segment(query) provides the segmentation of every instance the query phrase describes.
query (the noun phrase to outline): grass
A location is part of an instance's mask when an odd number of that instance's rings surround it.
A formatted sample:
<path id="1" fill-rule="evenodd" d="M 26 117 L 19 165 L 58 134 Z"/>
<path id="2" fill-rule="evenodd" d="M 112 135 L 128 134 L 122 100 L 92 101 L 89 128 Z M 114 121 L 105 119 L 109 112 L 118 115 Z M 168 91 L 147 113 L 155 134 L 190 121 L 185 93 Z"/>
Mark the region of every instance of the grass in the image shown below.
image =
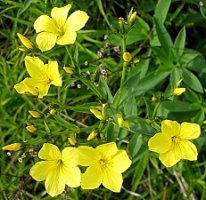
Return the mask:
<path id="1" fill-rule="evenodd" d="M 166 6 L 159 15 L 156 0 L 126 1 L 112 1 L 88 0 L 62 1 L 54 0 L 50 1 L 30 0 L 25 1 L 19 0 L 13 1 L 5 0 L 0 2 L 0 141 L 1 147 L 19 141 L 25 145 L 19 152 L 7 152 L 0 149 L 0 199 L 5 200 L 19 199 L 23 200 L 32 199 L 115 199 L 130 199 L 173 200 L 181 199 L 202 200 L 206 199 L 205 146 L 205 81 L 206 73 L 205 50 L 205 23 L 206 3 L 200 6 L 197 0 L 172 1 L 167 10 Z M 79 144 L 87 144 L 95 146 L 101 143 L 112 141 L 116 141 L 120 147 L 127 150 L 133 162 L 131 167 L 124 174 L 124 180 L 122 189 L 120 193 L 113 193 L 103 187 L 93 190 L 72 189 L 67 187 L 64 193 L 56 197 L 52 198 L 46 193 L 43 182 L 37 182 L 30 177 L 29 172 L 31 166 L 39 160 L 37 154 L 43 143 L 48 142 L 56 144 L 60 148 L 70 145 L 67 140 L 68 137 L 76 137 Z M 43 53 L 37 50 L 23 52 L 18 50 L 21 44 L 16 35 L 17 32 L 22 33 L 35 42 L 35 32 L 33 28 L 33 24 L 37 17 L 43 14 L 50 14 L 51 9 L 56 6 L 61 7 L 69 3 L 73 4 L 72 11 L 79 9 L 86 11 L 90 17 L 84 29 L 78 32 L 78 39 L 74 45 L 64 46 L 55 46 L 53 50 Z M 164 167 L 159 160 L 157 153 L 149 152 L 147 144 L 148 139 L 158 131 L 160 122 L 164 119 L 193 122 L 200 124 L 202 132 L 201 137 L 194 141 L 198 149 L 198 160 L 193 162 L 184 160 L 171 168 Z M 17 93 L 13 86 L 28 76 L 23 62 L 26 55 L 37 55 L 46 61 L 50 59 L 57 60 L 61 68 L 60 72 L 63 78 L 63 88 L 51 87 L 47 96 L 42 99 L 26 94 L 22 95 Z M 120 89 L 123 62 L 121 58 L 122 39 L 119 24 L 119 17 L 127 18 L 129 11 L 133 7 L 139 17 L 132 28 L 125 25 L 127 32 L 126 50 L 132 53 L 135 62 L 126 65 L 126 76 Z M 184 25 L 187 35 L 185 45 L 173 48 L 180 50 L 184 49 L 185 55 L 183 64 L 179 67 L 165 52 L 172 47 L 166 48 L 169 43 L 167 31 L 173 42 Z M 99 106 L 107 102 L 106 114 L 109 119 L 105 122 L 100 122 L 90 111 L 91 107 Z M 178 97 L 169 96 L 173 85 L 183 76 L 183 85 L 186 89 L 186 93 Z M 119 112 L 123 114 L 123 119 L 130 121 L 130 129 L 118 127 L 116 116 Z M 154 37 L 155 27 L 154 12 L 157 18 L 163 20 L 165 27 L 164 32 L 160 23 L 156 34 L 163 37 Z M 94 129 L 99 131 L 100 135 L 93 141 L 86 141 L 88 134 Z M 42 118 L 34 119 L 29 115 L 28 110 L 35 110 L 42 113 Z M 63 69 L 63 65 L 74 67 L 74 75 L 67 75 Z M 39 131 L 32 133 L 28 132 L 25 127 L 33 123 Z M 58 110 L 56 115 L 49 114 L 51 108 Z M 186 70 L 182 69 L 182 65 L 186 65 Z M 156 100 L 152 101 L 153 96 Z"/>

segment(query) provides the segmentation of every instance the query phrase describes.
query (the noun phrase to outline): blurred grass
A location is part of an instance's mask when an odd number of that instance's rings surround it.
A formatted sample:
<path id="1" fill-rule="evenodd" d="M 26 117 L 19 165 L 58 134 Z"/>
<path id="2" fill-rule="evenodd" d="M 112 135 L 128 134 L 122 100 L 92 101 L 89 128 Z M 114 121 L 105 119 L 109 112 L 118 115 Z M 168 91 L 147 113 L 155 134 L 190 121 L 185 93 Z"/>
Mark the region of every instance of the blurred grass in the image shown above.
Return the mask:
<path id="1" fill-rule="evenodd" d="M 20 43 L 16 36 L 17 31 L 30 37 L 34 41 L 34 36 L 33 23 L 36 18 L 43 13 L 50 13 L 51 8 L 55 6 L 61 6 L 71 2 L 55 0 L 51 1 L 29 0 L 24 0 L 11 1 L 5 0 L 0 2 L 0 141 L 1 147 L 14 142 L 25 142 L 26 146 L 22 151 L 15 153 L 8 154 L 0 149 L 0 199 L 19 199 L 23 200 L 30 199 L 51 199 L 44 191 L 44 187 L 42 182 L 38 183 L 29 177 L 29 170 L 32 164 L 37 160 L 36 153 L 39 149 L 42 143 L 49 140 L 45 133 L 54 134 L 56 135 L 50 143 L 56 140 L 65 141 L 68 136 L 68 132 L 69 128 L 73 129 L 74 124 L 69 123 L 77 120 L 82 124 L 93 124 L 97 121 L 91 116 L 88 118 L 85 114 L 91 105 L 96 105 L 97 100 L 82 82 L 75 82 L 75 79 L 70 81 L 76 83 L 72 88 L 69 81 L 57 100 L 53 101 L 51 92 L 47 100 L 40 100 L 36 98 L 31 98 L 27 95 L 20 95 L 12 88 L 16 83 L 22 80 L 26 73 L 23 60 L 25 55 L 18 50 Z M 191 163 L 186 161 L 179 163 L 174 169 L 165 169 L 159 162 L 157 156 L 142 149 L 144 156 L 137 158 L 131 168 L 126 172 L 122 191 L 119 194 L 113 193 L 103 188 L 96 190 L 88 191 L 84 191 L 80 189 L 72 190 L 69 189 L 61 195 L 52 199 L 139 199 L 149 199 L 153 200 L 158 199 L 169 200 L 187 199 L 202 200 L 206 199 L 206 192 L 205 153 L 204 148 L 202 148 L 198 162 Z M 79 34 L 79 38 L 86 41 L 85 44 L 78 43 L 79 52 L 82 53 L 81 64 L 87 61 L 91 62 L 91 66 L 84 66 L 83 71 L 95 71 L 98 67 L 95 62 L 92 66 L 92 61 L 98 59 L 96 52 L 104 45 L 103 36 L 107 34 L 109 29 L 108 24 L 111 23 L 115 27 L 115 21 L 112 17 L 125 17 L 128 13 L 131 7 L 137 9 L 139 14 L 148 22 L 152 24 L 151 16 L 154 10 L 157 1 L 153 0 L 129 1 L 92 1 L 88 0 L 82 1 L 73 1 L 74 8 L 83 9 L 89 13 L 90 20 L 86 27 L 89 30 L 93 30 L 87 36 Z M 166 23 L 172 34 L 176 35 L 177 31 L 181 26 L 186 25 L 190 34 L 188 34 L 187 47 L 193 48 L 201 52 L 205 53 L 206 49 L 205 40 L 206 24 L 199 11 L 199 1 L 186 1 L 178 1 L 174 1 L 168 14 L 169 16 Z M 33 123 L 33 119 L 28 115 L 28 110 L 38 110 L 44 113 L 47 117 L 44 121 L 38 120 L 35 121 L 39 128 L 38 133 L 30 133 L 25 130 L 26 125 Z M 119 73 L 115 72 L 117 63 L 115 59 L 100 61 L 99 64 L 106 63 L 113 73 L 111 80 L 115 89 L 116 80 L 119 80 Z M 57 111 L 63 113 L 60 118 L 48 115 L 49 107 L 56 107 Z M 54 58 L 59 57 L 62 49 L 49 56 Z M 69 58 L 66 54 L 61 64 L 68 63 Z M 82 130 L 88 132 L 91 130 L 84 126 Z M 77 84 L 80 84 L 81 88 L 77 88 Z M 69 120 L 63 116 L 70 116 Z M 56 92 L 55 88 L 50 91 Z M 201 147 L 205 147 L 204 143 Z M 61 141 L 59 145 L 61 148 Z M 136 48 L 136 46 L 130 48 Z"/>

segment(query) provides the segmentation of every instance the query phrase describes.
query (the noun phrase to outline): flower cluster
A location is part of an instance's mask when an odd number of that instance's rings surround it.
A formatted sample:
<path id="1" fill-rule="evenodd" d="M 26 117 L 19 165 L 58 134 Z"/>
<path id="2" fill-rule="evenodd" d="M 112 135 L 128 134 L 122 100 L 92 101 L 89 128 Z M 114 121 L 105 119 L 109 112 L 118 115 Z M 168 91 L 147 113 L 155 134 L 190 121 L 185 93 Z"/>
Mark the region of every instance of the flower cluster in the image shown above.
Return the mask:
<path id="1" fill-rule="evenodd" d="M 30 174 L 35 180 L 40 181 L 45 180 L 45 188 L 49 195 L 54 196 L 61 194 L 64 190 L 66 185 L 70 187 L 76 187 L 80 186 L 84 189 L 93 189 L 98 188 L 102 183 L 104 187 L 109 189 L 114 192 L 120 192 L 123 180 L 122 173 L 128 169 L 131 164 L 131 161 L 128 156 L 125 150 L 119 150 L 114 142 L 104 144 L 94 148 L 86 146 L 81 146 L 77 148 L 71 147 L 66 147 L 60 152 L 58 148 L 54 144 L 45 143 L 38 154 L 39 159 L 44 159 L 44 161 L 37 162 L 30 170 Z M 82 175 L 78 165 L 83 166 L 89 166 Z"/>

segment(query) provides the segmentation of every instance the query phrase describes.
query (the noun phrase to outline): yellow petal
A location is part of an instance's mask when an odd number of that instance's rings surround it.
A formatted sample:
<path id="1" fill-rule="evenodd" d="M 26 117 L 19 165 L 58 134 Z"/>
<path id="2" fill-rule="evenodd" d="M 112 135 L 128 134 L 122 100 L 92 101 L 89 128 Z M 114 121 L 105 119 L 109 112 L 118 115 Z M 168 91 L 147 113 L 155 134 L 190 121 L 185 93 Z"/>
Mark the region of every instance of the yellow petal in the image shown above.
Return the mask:
<path id="1" fill-rule="evenodd" d="M 66 22 L 65 29 L 65 33 L 66 31 L 66 30 L 75 31 L 77 31 L 84 27 L 89 18 L 89 17 L 86 12 L 78 10 L 78 11 L 73 12 L 68 18 Z"/>
<path id="2" fill-rule="evenodd" d="M 108 170 L 108 169 L 104 171 L 103 182 L 103 186 L 108 189 L 114 192 L 120 192 L 123 180 L 121 173 L 118 173 L 114 171 L 110 170 Z"/>
<path id="3" fill-rule="evenodd" d="M 73 137 L 69 137 L 68 140 L 70 144 L 74 146 L 77 142 L 78 141 L 74 138 Z"/>
<path id="4" fill-rule="evenodd" d="M 111 159 L 118 151 L 118 149 L 115 142 L 111 142 L 109 143 L 103 144 L 96 147 L 96 151 L 97 150 L 108 159 Z"/>
<path id="5" fill-rule="evenodd" d="M 27 126 L 26 127 L 27 131 L 31 132 L 32 133 L 38 130 L 37 129 L 34 125 L 29 125 Z"/>
<path id="6" fill-rule="evenodd" d="M 200 135 L 200 126 L 198 124 L 192 123 L 183 122 L 181 125 L 180 136 L 181 138 L 191 140 L 189 139 L 194 139 L 199 137 Z"/>
<path id="7" fill-rule="evenodd" d="M 42 159 L 49 160 L 57 160 L 61 159 L 61 154 L 57 146 L 52 144 L 46 143 L 45 142 L 43 146 L 40 150 L 38 154 L 38 157 Z"/>
<path id="8" fill-rule="evenodd" d="M 26 92 L 29 92 L 33 95 L 37 96 L 38 94 L 38 89 L 35 87 L 31 85 L 28 85 L 27 83 L 27 79 L 28 79 L 30 78 L 25 78 L 22 82 L 18 83 L 14 86 L 15 90 L 19 93 L 22 94 Z"/>
<path id="9" fill-rule="evenodd" d="M 124 120 L 123 119 L 121 114 L 119 112 L 117 115 L 117 119 L 119 127 L 125 127 L 129 128 L 129 122 Z"/>
<path id="10" fill-rule="evenodd" d="M 40 113 L 36 111 L 28 110 L 30 111 L 28 111 L 31 116 L 35 118 L 40 118 L 41 117 L 41 113 Z"/>
<path id="11" fill-rule="evenodd" d="M 85 166 L 89 166 L 95 163 L 102 157 L 99 156 L 101 156 L 98 151 L 97 152 L 94 148 L 86 146 L 81 146 L 78 148 L 79 156 L 79 165 Z"/>
<path id="12" fill-rule="evenodd" d="M 87 141 L 93 140 L 97 135 L 98 133 L 96 131 L 92 131 L 87 138 Z"/>
<path id="13" fill-rule="evenodd" d="M 63 149 L 62 152 L 62 160 L 64 164 L 68 167 L 73 168 L 71 167 L 76 167 L 78 164 L 78 152 L 77 148 L 69 147 L 67 147 Z"/>
<path id="14" fill-rule="evenodd" d="M 82 174 L 81 179 L 81 185 L 82 189 L 93 189 L 98 188 L 101 184 L 103 180 L 103 174 L 101 169 L 99 165 L 98 164 L 94 164 L 96 165 L 93 165 L 87 168 L 87 170 Z"/>
<path id="15" fill-rule="evenodd" d="M 49 172 L 46 178 L 45 185 L 46 190 L 49 195 L 53 197 L 60 194 L 64 191 L 65 187 L 65 177 L 62 176 L 65 174 L 61 173 L 62 168 L 60 167 L 62 166 L 56 166 L 53 170 Z"/>
<path id="16" fill-rule="evenodd" d="M 61 176 L 63 177 L 65 184 L 66 184 L 70 187 L 76 187 L 80 186 L 81 178 L 81 172 L 79 168 L 77 167 L 70 168 L 64 165 L 61 170 Z"/>
<path id="17" fill-rule="evenodd" d="M 48 76 L 51 82 L 50 83 L 56 86 L 62 86 L 62 80 L 58 69 L 58 65 L 57 61 L 49 61 L 47 65 L 46 66 L 47 70 L 46 73 L 47 71 L 47 76 Z"/>
<path id="18" fill-rule="evenodd" d="M 34 23 L 34 29 L 35 29 L 37 33 L 44 31 L 52 33 L 54 33 L 58 34 L 58 28 L 53 19 L 46 15 L 40 15 L 42 16 L 38 17 Z"/>
<path id="19" fill-rule="evenodd" d="M 54 169 L 56 165 L 56 161 L 39 161 L 41 162 L 37 162 L 34 166 L 33 165 L 29 172 L 33 179 L 35 179 L 37 181 L 41 181 L 45 180 L 47 176 L 50 171 L 50 170 Z"/>
<path id="20" fill-rule="evenodd" d="M 121 173 L 125 171 L 130 167 L 131 163 L 132 163 L 127 154 L 125 150 L 119 150 L 118 152 L 113 158 L 110 162 L 111 164 L 112 162 L 112 169 L 117 172 Z"/>
<path id="21" fill-rule="evenodd" d="M 53 20 L 55 20 L 56 23 L 60 29 L 62 28 L 63 30 L 64 25 L 65 25 L 68 13 L 71 7 L 71 4 L 69 4 L 63 7 L 57 8 L 59 7 L 54 7 L 51 12 L 51 16 Z"/>
<path id="22" fill-rule="evenodd" d="M 44 96 L 46 96 L 48 93 L 48 89 L 49 91 L 50 84 L 47 84 L 47 80 L 46 82 L 38 82 L 40 81 L 32 78 L 27 78 L 29 79 L 25 80 L 26 84 L 34 86 L 35 85 L 38 90 L 38 97 L 41 98 Z"/>
<path id="23" fill-rule="evenodd" d="M 166 152 L 167 153 L 160 154 L 159 158 L 162 163 L 167 167 L 171 167 L 176 164 L 176 163 L 180 161 L 181 157 L 181 152 L 180 154 L 179 150 L 180 149 L 176 150 L 176 147 L 172 148 L 170 148 L 172 149 Z"/>
<path id="24" fill-rule="evenodd" d="M 22 144 L 20 143 L 13 143 L 2 147 L 2 150 L 15 151 L 17 151 L 22 148 Z"/>
<path id="25" fill-rule="evenodd" d="M 169 120 L 166 120 L 162 121 L 161 125 L 162 133 L 167 135 L 168 137 L 170 136 L 172 136 L 170 137 L 175 136 L 180 134 L 180 124 L 178 122 Z"/>
<path id="26" fill-rule="evenodd" d="M 44 32 L 42 32 L 38 34 L 36 38 L 36 42 L 38 46 L 38 47 L 42 52 L 47 51 L 53 48 L 55 45 L 57 38 L 58 35 L 54 33 Z"/>
<path id="27" fill-rule="evenodd" d="M 100 120 L 104 120 L 103 119 L 102 111 L 101 113 L 98 109 L 92 108 L 90 110 L 95 116 L 96 117 Z"/>
<path id="28" fill-rule="evenodd" d="M 45 77 L 45 73 L 46 67 L 45 67 L 43 62 L 37 57 L 26 56 L 25 58 L 25 62 L 26 68 L 28 72 L 31 77 L 36 79 L 39 80 L 43 80 L 47 77 Z"/>
<path id="29" fill-rule="evenodd" d="M 51 115 L 55 115 L 57 111 L 55 110 L 57 109 L 51 108 L 49 112 Z"/>
<path id="30" fill-rule="evenodd" d="M 148 142 L 149 150 L 152 151 L 159 153 L 164 153 L 168 151 L 171 147 L 172 143 L 172 138 L 169 136 L 165 134 L 161 133 L 158 133 L 156 134 L 152 137 L 150 138 Z"/>
<path id="31" fill-rule="evenodd" d="M 67 30 L 64 34 L 58 37 L 56 43 L 59 45 L 63 45 L 74 44 L 74 43 L 76 39 L 76 32 L 74 31 Z"/>
<path id="32" fill-rule="evenodd" d="M 124 52 L 123 55 L 123 60 L 126 62 L 130 62 L 132 60 L 132 56 L 130 52 Z"/>
<path id="33" fill-rule="evenodd" d="M 173 95 L 175 96 L 179 96 L 187 90 L 184 88 L 175 88 L 173 91 Z"/>
<path id="34" fill-rule="evenodd" d="M 192 142 L 188 141 L 183 141 L 185 142 L 181 142 L 179 146 L 179 147 L 181 150 L 182 159 L 193 160 L 197 160 L 197 157 L 198 153 L 196 147 Z"/>
<path id="35" fill-rule="evenodd" d="M 19 33 L 17 33 L 17 35 L 19 38 L 22 44 L 27 48 L 32 49 L 33 47 L 33 46 L 30 40 L 23 35 Z"/>
<path id="36" fill-rule="evenodd" d="M 73 68 L 71 67 L 63 67 L 64 71 L 69 74 L 73 74 L 74 72 L 73 73 Z"/>

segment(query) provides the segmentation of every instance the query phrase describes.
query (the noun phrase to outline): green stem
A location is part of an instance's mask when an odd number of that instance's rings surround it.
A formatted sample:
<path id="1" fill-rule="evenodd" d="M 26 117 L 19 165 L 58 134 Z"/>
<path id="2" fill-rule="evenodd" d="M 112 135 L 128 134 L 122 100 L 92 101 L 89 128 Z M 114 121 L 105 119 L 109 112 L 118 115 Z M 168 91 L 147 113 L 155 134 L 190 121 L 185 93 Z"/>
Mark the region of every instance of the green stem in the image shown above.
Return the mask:
<path id="1" fill-rule="evenodd" d="M 123 66 L 121 78 L 120 85 L 120 86 L 117 102 L 117 106 L 119 106 L 123 91 L 123 87 L 125 79 L 127 67 L 127 62 L 123 61 Z M 122 37 L 122 51 L 121 56 L 123 60 L 123 54 L 126 50 L 126 37 L 124 34 Z"/>

